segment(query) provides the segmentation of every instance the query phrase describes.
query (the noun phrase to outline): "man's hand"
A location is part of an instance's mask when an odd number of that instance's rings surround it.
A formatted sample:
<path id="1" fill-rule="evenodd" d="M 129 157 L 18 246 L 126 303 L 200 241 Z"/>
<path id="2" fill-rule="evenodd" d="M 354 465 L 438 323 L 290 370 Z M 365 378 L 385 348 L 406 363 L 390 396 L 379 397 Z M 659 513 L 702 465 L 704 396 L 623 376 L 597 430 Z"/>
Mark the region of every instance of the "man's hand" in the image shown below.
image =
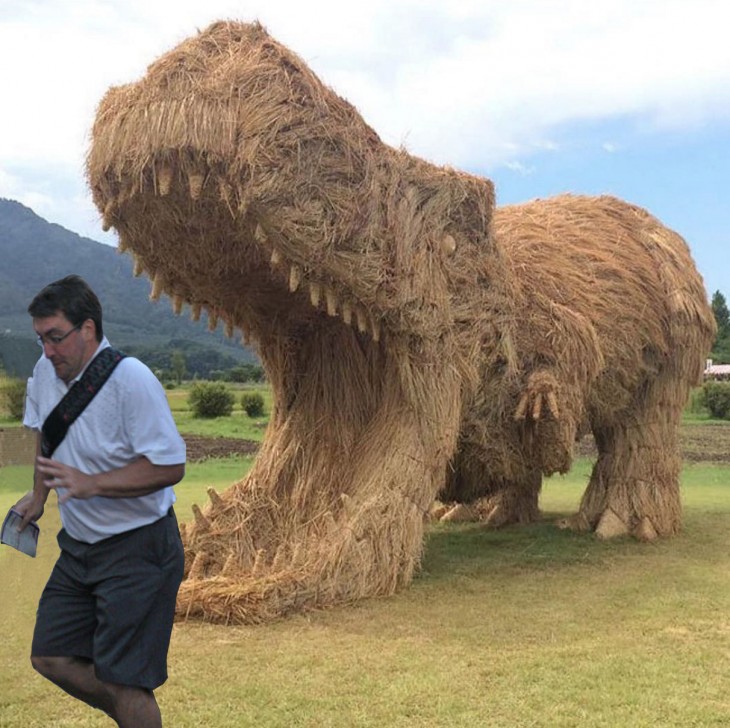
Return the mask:
<path id="1" fill-rule="evenodd" d="M 40 519 L 44 512 L 45 499 L 38 497 L 34 491 L 31 491 L 24 496 L 13 506 L 13 510 L 22 515 L 22 521 L 18 530 L 22 532 L 30 522 L 35 522 Z"/>
<path id="2" fill-rule="evenodd" d="M 63 503 L 72 498 L 87 499 L 99 494 L 94 478 L 70 466 L 51 459 L 38 456 L 36 460 L 36 468 L 43 478 L 43 483 L 48 489 L 65 488 L 66 492 L 59 496 L 59 503 Z"/>

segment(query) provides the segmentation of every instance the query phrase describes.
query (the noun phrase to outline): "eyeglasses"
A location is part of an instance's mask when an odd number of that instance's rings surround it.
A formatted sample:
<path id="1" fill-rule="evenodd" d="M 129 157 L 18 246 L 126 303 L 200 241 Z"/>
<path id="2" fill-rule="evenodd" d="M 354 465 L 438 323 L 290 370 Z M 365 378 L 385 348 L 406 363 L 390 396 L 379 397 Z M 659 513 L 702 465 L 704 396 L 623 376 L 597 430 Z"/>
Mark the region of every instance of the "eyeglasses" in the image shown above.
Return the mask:
<path id="1" fill-rule="evenodd" d="M 82 323 L 78 324 L 64 334 L 60 335 L 53 334 L 43 335 L 37 335 L 37 341 L 38 345 L 43 348 L 45 345 L 50 344 L 54 346 L 60 345 L 70 334 L 79 329 L 84 324 Z"/>

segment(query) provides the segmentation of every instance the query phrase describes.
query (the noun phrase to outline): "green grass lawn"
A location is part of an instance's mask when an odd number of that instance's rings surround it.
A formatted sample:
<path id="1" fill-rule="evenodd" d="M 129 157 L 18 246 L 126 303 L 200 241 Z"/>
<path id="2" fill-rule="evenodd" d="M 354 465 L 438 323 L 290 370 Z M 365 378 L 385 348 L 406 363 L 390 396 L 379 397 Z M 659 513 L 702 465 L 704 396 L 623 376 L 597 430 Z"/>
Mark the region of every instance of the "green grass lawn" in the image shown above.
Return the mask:
<path id="1" fill-rule="evenodd" d="M 541 501 L 544 521 L 529 527 L 489 531 L 472 524 L 438 524 L 429 527 L 422 570 L 410 587 L 393 597 L 363 601 L 355 605 L 302 615 L 262 627 L 226 627 L 184 622 L 175 626 L 170 654 L 170 681 L 157 692 L 167 727 L 338 726 L 589 726 L 730 726 L 730 466 L 691 464 L 683 469 L 684 530 L 678 537 L 644 545 L 625 538 L 610 543 L 556 529 L 550 521 L 576 508 L 591 465 L 582 459 L 570 474 L 548 480 Z M 44 519 L 39 557 L 34 561 L 2 547 L 0 557 L 4 591 L 0 613 L 4 629 L 0 647 L 0 726 L 108 726 L 110 721 L 66 696 L 33 672 L 27 659 L 37 598 L 55 557 L 54 533 L 58 525 L 58 510 L 52 505 Z M 188 465 L 185 481 L 177 488 L 179 517 L 188 519 L 192 502 L 205 500 L 208 484 L 221 490 L 244 473 L 251 460 L 233 458 Z M 6 508 L 29 486 L 29 467 L 0 468 L 0 506 Z"/>

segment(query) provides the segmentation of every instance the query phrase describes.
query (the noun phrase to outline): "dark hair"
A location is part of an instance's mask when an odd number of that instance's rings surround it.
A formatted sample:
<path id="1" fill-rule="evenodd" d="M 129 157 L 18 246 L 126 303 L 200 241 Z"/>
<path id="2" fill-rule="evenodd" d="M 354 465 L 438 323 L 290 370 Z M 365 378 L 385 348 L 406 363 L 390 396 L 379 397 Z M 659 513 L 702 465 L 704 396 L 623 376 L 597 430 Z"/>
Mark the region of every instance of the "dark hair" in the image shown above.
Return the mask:
<path id="1" fill-rule="evenodd" d="M 96 339 L 100 342 L 103 336 L 102 317 L 102 308 L 98 297 L 85 281 L 79 275 L 70 275 L 48 285 L 37 294 L 28 307 L 28 313 L 34 318 L 46 318 L 61 313 L 75 326 L 79 326 L 89 318 L 94 322 L 96 329 Z"/>

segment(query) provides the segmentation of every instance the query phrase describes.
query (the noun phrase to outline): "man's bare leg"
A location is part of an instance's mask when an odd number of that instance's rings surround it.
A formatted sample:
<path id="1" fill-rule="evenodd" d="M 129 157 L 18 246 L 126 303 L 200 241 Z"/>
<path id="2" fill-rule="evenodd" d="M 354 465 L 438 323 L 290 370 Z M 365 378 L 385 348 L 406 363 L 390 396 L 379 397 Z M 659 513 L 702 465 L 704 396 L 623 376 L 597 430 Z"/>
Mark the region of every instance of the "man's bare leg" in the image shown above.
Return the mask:
<path id="1" fill-rule="evenodd" d="M 31 656 L 31 662 L 37 671 L 70 695 L 95 708 L 101 710 L 115 720 L 120 728 L 158 728 L 162 726 L 160 712 L 153 692 L 145 689 L 102 682 L 97 678 L 92 663 L 73 657 L 49 657 Z"/>
<path id="2" fill-rule="evenodd" d="M 38 672 L 70 695 L 93 707 L 101 710 L 114 719 L 114 703 L 106 685 L 96 677 L 92 662 L 78 658 L 61 656 L 57 657 L 37 656 L 31 656 L 31 661 L 34 668 Z"/>
<path id="3" fill-rule="evenodd" d="M 125 686 L 113 684 L 106 684 L 113 699 L 114 709 L 114 718 L 120 728 L 161 728 L 162 724 L 160 711 L 154 695 L 153 691 L 137 687 Z"/>

